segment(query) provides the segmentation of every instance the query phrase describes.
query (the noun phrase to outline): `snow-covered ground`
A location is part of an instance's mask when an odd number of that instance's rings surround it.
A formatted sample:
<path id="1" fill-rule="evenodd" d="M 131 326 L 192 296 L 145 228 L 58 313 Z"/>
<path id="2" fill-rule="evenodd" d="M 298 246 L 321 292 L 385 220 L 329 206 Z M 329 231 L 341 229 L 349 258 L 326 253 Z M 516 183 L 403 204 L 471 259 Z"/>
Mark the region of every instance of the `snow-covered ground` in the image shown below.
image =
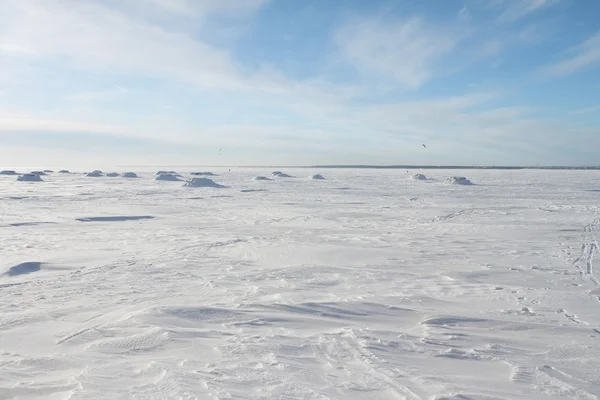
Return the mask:
<path id="1" fill-rule="evenodd" d="M 93 178 L 78 174 L 49 173 L 41 182 L 18 182 L 16 176 L 0 175 L 0 399 L 532 399 L 563 398 L 597 399 L 600 392 L 600 287 L 594 276 L 600 205 L 600 171 L 522 171 L 283 170 L 293 177 L 257 182 L 253 177 L 271 175 L 271 170 L 214 168 L 214 181 L 226 188 L 189 188 L 182 182 L 156 181 L 155 170 L 134 170 L 141 179 Z M 446 185 L 444 178 L 465 175 L 474 185 Z M 427 181 L 410 179 L 413 173 L 426 173 Z M 322 171 L 328 180 L 304 178 Z M 186 180 L 193 176 L 178 170 Z"/>

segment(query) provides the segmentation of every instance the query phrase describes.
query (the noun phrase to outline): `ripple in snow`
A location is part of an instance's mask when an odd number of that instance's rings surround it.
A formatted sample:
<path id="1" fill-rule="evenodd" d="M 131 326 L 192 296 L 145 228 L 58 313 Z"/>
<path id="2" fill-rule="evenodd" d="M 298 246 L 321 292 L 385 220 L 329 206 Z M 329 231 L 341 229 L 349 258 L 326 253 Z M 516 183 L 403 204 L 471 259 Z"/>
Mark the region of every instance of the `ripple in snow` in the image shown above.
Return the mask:
<path id="1" fill-rule="evenodd" d="M 39 182 L 43 181 L 39 175 L 35 174 L 23 174 L 17 178 L 17 181 L 34 182 Z"/>
<path id="2" fill-rule="evenodd" d="M 203 187 L 222 188 L 226 188 L 226 186 L 222 185 L 219 184 L 208 178 L 193 178 L 185 183 L 184 186 L 187 187 Z"/>

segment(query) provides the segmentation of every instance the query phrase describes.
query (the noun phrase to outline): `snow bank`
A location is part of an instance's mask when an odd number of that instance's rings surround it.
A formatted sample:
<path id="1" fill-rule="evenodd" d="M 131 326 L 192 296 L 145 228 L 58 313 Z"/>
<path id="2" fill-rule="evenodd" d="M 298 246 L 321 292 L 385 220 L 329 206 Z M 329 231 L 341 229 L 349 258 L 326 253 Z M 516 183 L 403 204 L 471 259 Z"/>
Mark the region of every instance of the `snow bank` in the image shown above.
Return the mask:
<path id="1" fill-rule="evenodd" d="M 286 174 L 285 174 L 280 171 L 276 171 L 271 174 L 274 176 L 284 178 L 289 178 L 293 177 L 293 176 Z"/>
<path id="2" fill-rule="evenodd" d="M 118 173 L 109 173 L 105 176 L 110 177 L 117 177 L 121 175 Z"/>
<path id="3" fill-rule="evenodd" d="M 16 171 L 12 170 L 2 170 L 4 171 L 0 171 L 0 175 L 17 175 Z"/>
<path id="4" fill-rule="evenodd" d="M 472 185 L 471 184 L 473 183 L 465 177 L 457 176 L 453 176 L 445 179 L 444 183 L 449 184 Z"/>
<path id="5" fill-rule="evenodd" d="M 273 180 L 264 176 L 257 176 L 253 178 L 253 180 L 260 181 L 269 181 Z"/>
<path id="6" fill-rule="evenodd" d="M 192 172 L 191 175 L 198 176 L 218 176 L 218 175 L 211 172 Z"/>
<path id="7" fill-rule="evenodd" d="M 121 175 L 124 178 L 138 178 L 137 174 L 132 172 L 126 172 Z"/>
<path id="8" fill-rule="evenodd" d="M 417 173 L 418 174 L 413 174 L 411 177 L 411 179 L 418 180 L 425 180 L 427 179 L 425 175 Z"/>
<path id="9" fill-rule="evenodd" d="M 60 170 L 59 173 L 64 174 L 70 174 L 70 171 L 66 170 Z"/>
<path id="10" fill-rule="evenodd" d="M 187 187 L 204 187 L 221 188 L 225 188 L 226 186 L 215 183 L 214 181 L 208 178 L 193 178 L 185 183 L 184 186 Z"/>
<path id="11" fill-rule="evenodd" d="M 182 181 L 176 175 L 169 173 L 163 173 L 156 176 L 155 180 L 162 181 Z"/>
<path id="12" fill-rule="evenodd" d="M 87 177 L 101 177 L 105 175 L 101 172 L 102 171 L 97 170 L 95 170 L 91 172 L 86 174 Z"/>
<path id="13" fill-rule="evenodd" d="M 318 180 L 325 180 L 325 179 L 322 175 L 318 174 L 316 174 L 311 176 L 311 179 Z"/>
<path id="14" fill-rule="evenodd" d="M 40 176 L 40 175 L 35 174 L 32 173 L 28 174 L 24 174 L 18 177 L 17 180 L 18 181 L 35 182 L 39 182 L 43 181 Z"/>

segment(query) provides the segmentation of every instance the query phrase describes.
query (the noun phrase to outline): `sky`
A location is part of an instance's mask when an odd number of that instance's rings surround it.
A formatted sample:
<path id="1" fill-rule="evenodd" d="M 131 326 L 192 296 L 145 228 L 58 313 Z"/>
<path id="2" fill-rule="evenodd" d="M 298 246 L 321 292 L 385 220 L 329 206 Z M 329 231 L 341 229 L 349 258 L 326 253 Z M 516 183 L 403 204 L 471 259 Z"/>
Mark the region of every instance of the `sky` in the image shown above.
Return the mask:
<path id="1" fill-rule="evenodd" d="M 44 167 L 155 165 L 262 165 L 368 164 L 471 165 L 600 165 L 600 2 L 594 0 L 89 0 L 0 0 L 0 166 L 5 168 L 32 165 Z"/>

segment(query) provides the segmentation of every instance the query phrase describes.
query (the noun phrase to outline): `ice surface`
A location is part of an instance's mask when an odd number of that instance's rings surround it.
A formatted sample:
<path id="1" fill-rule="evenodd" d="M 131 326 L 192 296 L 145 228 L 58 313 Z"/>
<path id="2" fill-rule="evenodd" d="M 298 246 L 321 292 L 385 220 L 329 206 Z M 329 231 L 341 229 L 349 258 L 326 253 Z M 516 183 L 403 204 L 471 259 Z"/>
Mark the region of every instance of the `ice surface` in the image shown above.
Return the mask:
<path id="1" fill-rule="evenodd" d="M 216 183 L 212 180 L 208 178 L 193 178 L 185 183 L 184 186 L 187 187 L 198 187 L 196 188 L 204 187 L 221 188 L 225 188 L 226 186 L 219 184 Z"/>
<path id="2" fill-rule="evenodd" d="M 163 173 L 156 176 L 155 180 L 162 181 L 183 181 L 176 175 L 174 175 L 170 173 Z"/>
<path id="3" fill-rule="evenodd" d="M 49 177 L 44 185 L 15 184 L 14 178 L 0 178 L 0 399 L 429 399 L 597 399 L 600 392 L 600 286 L 597 279 L 599 197 L 600 175 L 597 171 L 469 171 L 469 178 L 483 184 L 452 188 L 442 182 L 447 175 L 460 176 L 462 171 L 430 170 L 428 184 L 414 184 L 403 170 L 328 169 L 326 181 L 283 180 L 264 185 L 250 179 L 271 174 L 263 169 L 214 169 L 232 190 L 196 190 L 154 182 L 154 170 L 139 168 L 140 179 L 91 179 L 77 174 Z M 315 170 L 289 168 L 289 174 L 307 177 Z M 249 192 L 267 186 L 269 191 Z"/>
<path id="4" fill-rule="evenodd" d="M 41 176 L 37 174 L 33 174 L 29 173 L 31 174 L 26 174 L 20 175 L 17 179 L 17 181 L 34 182 L 39 182 L 43 181 L 41 178 Z"/>
<path id="5" fill-rule="evenodd" d="M 470 185 L 473 183 L 465 177 L 461 176 L 452 176 L 447 178 L 444 181 L 444 183 L 449 184 L 466 185 Z"/>

